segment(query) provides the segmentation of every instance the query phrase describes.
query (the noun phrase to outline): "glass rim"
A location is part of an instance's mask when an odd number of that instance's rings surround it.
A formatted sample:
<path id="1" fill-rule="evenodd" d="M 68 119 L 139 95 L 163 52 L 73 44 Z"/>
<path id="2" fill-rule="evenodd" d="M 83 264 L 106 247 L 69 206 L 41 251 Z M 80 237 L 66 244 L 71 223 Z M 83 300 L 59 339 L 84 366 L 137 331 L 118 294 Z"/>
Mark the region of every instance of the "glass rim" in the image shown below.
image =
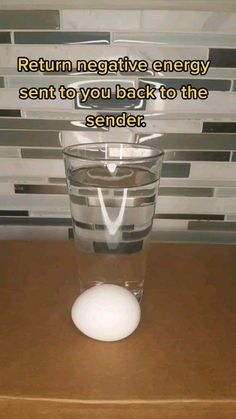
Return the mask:
<path id="1" fill-rule="evenodd" d="M 116 142 L 92 142 L 88 143 L 75 144 L 64 147 L 62 151 L 63 155 L 80 160 L 89 161 L 107 161 L 105 162 L 114 161 L 143 161 L 156 159 L 164 155 L 164 151 L 153 146 L 149 146 L 136 143 Z M 93 157 L 94 158 L 83 156 L 78 156 L 69 151 L 74 148 L 79 149 L 88 146 L 104 146 L 106 145 L 123 145 L 127 147 L 134 148 L 138 149 L 138 148 L 151 150 L 155 153 L 150 156 L 144 156 L 136 157 L 138 156 L 130 157 L 124 157 L 120 158 L 114 157 L 105 158 Z"/>

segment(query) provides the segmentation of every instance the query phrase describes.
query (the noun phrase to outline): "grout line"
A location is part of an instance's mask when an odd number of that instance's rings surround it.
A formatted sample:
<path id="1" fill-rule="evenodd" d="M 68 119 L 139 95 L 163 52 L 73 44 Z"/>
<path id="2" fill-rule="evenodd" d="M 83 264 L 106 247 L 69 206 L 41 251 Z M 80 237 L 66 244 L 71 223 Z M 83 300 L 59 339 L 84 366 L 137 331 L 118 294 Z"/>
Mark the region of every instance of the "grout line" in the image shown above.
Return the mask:
<path id="1" fill-rule="evenodd" d="M 12 31 L 10 31 L 10 33 L 11 45 L 14 45 L 15 44 L 14 39 L 14 32 Z"/>
<path id="2" fill-rule="evenodd" d="M 0 396 L 0 401 L 16 400 L 48 402 L 65 403 L 89 404 L 93 405 L 97 404 L 101 405 L 102 404 L 108 405 L 113 404 L 122 405 L 139 404 L 146 404 L 144 405 L 152 404 L 156 405 L 163 404 L 175 404 L 179 403 L 188 404 L 236 404 L 236 399 L 175 399 L 159 399 L 161 400 L 152 399 L 148 400 L 144 399 L 117 400 L 95 399 L 93 400 L 60 398 L 40 397 L 13 396 L 6 396 L 2 395 L 4 396 Z"/>

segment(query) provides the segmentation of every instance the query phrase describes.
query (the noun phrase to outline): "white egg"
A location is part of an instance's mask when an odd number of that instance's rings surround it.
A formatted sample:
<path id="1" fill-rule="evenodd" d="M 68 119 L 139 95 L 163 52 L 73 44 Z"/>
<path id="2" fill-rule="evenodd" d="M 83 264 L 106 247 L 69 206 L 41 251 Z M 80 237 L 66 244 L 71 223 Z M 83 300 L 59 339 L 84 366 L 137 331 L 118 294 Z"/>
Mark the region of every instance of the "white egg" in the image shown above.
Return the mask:
<path id="1" fill-rule="evenodd" d="M 126 289 L 120 286 L 109 284 L 105 284 L 92 287 L 82 293 L 76 300 L 72 308 L 72 319 L 77 328 L 86 335 L 97 340 L 108 341 L 116 341 L 124 338 L 130 335 L 137 327 L 139 323 L 141 314 L 140 306 L 134 295 Z"/>

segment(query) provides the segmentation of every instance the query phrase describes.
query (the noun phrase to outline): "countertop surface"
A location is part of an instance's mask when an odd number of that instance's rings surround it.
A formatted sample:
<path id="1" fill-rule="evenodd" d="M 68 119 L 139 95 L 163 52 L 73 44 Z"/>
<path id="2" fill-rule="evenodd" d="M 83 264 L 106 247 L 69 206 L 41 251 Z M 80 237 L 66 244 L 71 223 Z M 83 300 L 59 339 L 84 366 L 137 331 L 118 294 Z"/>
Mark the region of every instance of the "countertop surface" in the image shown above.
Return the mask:
<path id="1" fill-rule="evenodd" d="M 106 343 L 93 340 L 80 333 L 74 326 L 70 317 L 70 309 L 79 292 L 74 242 L 0 242 L 0 409 L 0 419 L 2 410 L 11 408 L 11 402 L 18 402 L 18 410 L 22 404 L 30 411 L 32 402 L 36 410 L 39 402 L 43 402 L 45 407 L 51 403 L 61 403 L 61 407 L 74 410 L 78 404 L 82 410 L 87 406 L 91 411 L 88 417 L 95 418 L 99 417 L 97 408 L 106 410 L 107 417 L 114 418 L 108 411 L 114 404 L 118 408 L 115 418 L 124 417 L 123 409 L 131 409 L 133 417 L 140 418 L 159 417 L 156 412 L 153 417 L 151 411 L 157 407 L 161 418 L 196 417 L 187 412 L 187 416 L 166 416 L 160 413 L 164 408 L 171 410 L 175 406 L 185 406 L 184 413 L 196 405 L 215 415 L 214 418 L 236 418 L 236 246 L 155 244 L 150 247 L 144 296 L 141 303 L 142 317 L 140 325 L 134 334 L 120 342 Z M 141 416 L 139 405 L 146 405 L 145 416 Z M 54 416 L 62 418 L 75 418 L 67 412 L 68 416 Z M 226 416 L 219 416 L 220 411 L 228 412 Z M 104 411 L 100 417 L 106 417 Z M 84 412 L 81 417 L 87 418 Z M 210 416 L 195 416 L 199 418 Z"/>

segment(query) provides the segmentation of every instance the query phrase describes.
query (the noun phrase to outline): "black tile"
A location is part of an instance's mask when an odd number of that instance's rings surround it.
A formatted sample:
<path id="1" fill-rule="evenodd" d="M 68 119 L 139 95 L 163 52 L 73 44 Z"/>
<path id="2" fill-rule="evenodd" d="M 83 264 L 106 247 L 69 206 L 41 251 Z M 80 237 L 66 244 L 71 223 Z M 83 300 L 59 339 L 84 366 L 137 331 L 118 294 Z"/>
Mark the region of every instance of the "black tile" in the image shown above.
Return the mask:
<path id="1" fill-rule="evenodd" d="M 59 11 L 55 10 L 0 10 L 0 29 L 59 29 L 60 21 Z"/>
<path id="2" fill-rule="evenodd" d="M 152 228 L 152 225 L 151 225 L 147 228 L 142 230 L 129 232 L 124 232 L 122 235 L 122 239 L 125 240 L 137 240 L 142 239 L 147 237 L 150 232 Z"/>
<path id="3" fill-rule="evenodd" d="M 18 217 L 25 216 L 29 216 L 29 212 L 25 210 L 0 210 L 0 216 L 20 216 Z"/>
<path id="4" fill-rule="evenodd" d="M 72 223 L 70 218 L 55 218 L 49 217 L 51 218 L 35 217 L 16 217 L 18 218 L 10 217 L 0 217 L 0 225 L 21 225 L 46 226 L 71 226 L 71 222 Z"/>
<path id="5" fill-rule="evenodd" d="M 162 177 L 170 177 L 177 178 L 188 177 L 190 172 L 190 167 L 192 166 L 188 163 L 163 163 L 161 174 Z"/>
<path id="6" fill-rule="evenodd" d="M 15 191 L 15 193 L 20 194 L 66 194 L 67 190 L 66 186 L 60 185 L 53 185 L 25 184 L 16 184 L 14 185 Z"/>
<path id="7" fill-rule="evenodd" d="M 209 53 L 209 60 L 211 60 L 211 67 L 232 68 L 236 67 L 236 49 L 232 49 L 214 48 L 210 48 Z"/>
<path id="8" fill-rule="evenodd" d="M 169 151 L 167 152 L 166 152 L 164 157 L 166 162 L 167 161 L 218 161 L 229 161 L 230 157 L 230 152 L 222 151 Z"/>
<path id="9" fill-rule="evenodd" d="M 10 44 L 11 42 L 10 32 L 0 32 L 0 44 Z M 0 13 L 0 18 L 1 16 L 1 11 Z M 0 24 L 1 26 L 1 22 Z"/>
<path id="10" fill-rule="evenodd" d="M 20 110 L 6 109 L 0 109 L 0 117 L 21 117 L 21 113 Z"/>
<path id="11" fill-rule="evenodd" d="M 227 133 L 236 133 L 236 122 L 204 122 L 203 125 L 203 133 L 211 132 L 218 133 L 224 132 Z"/>
<path id="12" fill-rule="evenodd" d="M 2 77 L 0 77 L 0 88 L 3 88 L 4 86 L 4 78 Z M 6 111 L 8 111 L 7 109 Z M 3 116 L 5 116 L 4 114 Z M 4 111 L 5 111 L 5 110 L 4 109 Z"/>
<path id="13" fill-rule="evenodd" d="M 23 118 L 19 119 L 1 118 L 0 121 L 0 130 L 2 129 L 7 130 L 5 129 L 14 130 L 30 130 L 53 131 L 64 131 L 62 130 L 71 131 L 107 131 L 107 129 L 99 128 L 95 127 L 91 128 L 86 127 L 85 123 L 82 121 L 75 120 L 70 121 L 66 120 L 60 120 L 54 119 L 56 120 L 36 119 L 27 119 Z"/>
<path id="14" fill-rule="evenodd" d="M 59 132 L 35 131 L 13 130 L 2 130 L 0 133 L 0 146 L 19 146 L 42 147 L 60 147 Z M 1 119 L 0 124 L 1 126 Z"/>
<path id="15" fill-rule="evenodd" d="M 143 245 L 143 241 L 135 241 L 137 242 L 125 243 L 123 242 L 115 244 L 113 243 L 111 244 L 103 242 L 93 242 L 94 250 L 97 253 L 122 254 L 130 254 L 135 253 L 141 250 L 142 250 Z M 116 246 L 116 247 L 113 246 L 117 245 Z"/>
<path id="16" fill-rule="evenodd" d="M 172 219 L 191 220 L 224 220 L 224 215 L 212 214 L 192 214 L 188 213 L 184 214 L 173 214 L 169 213 L 171 214 L 156 214 L 154 218 L 161 219 Z"/>
<path id="17" fill-rule="evenodd" d="M 68 238 L 69 240 L 73 240 L 74 239 L 74 235 L 73 228 L 69 228 L 68 231 Z"/>
<path id="18" fill-rule="evenodd" d="M 110 109 L 108 110 L 115 109 L 134 110 L 136 109 L 141 110 L 145 110 L 146 108 L 146 102 L 145 100 L 135 99 L 117 99 L 114 93 L 111 94 L 111 99 L 93 99 L 89 98 L 86 102 L 82 103 L 80 101 L 80 95 L 78 95 L 76 100 L 75 101 L 75 105 L 76 109 L 84 109 L 99 110 Z M 114 113 L 110 113 L 110 114 L 115 115 Z M 101 115 L 101 113 L 98 114 Z"/>
<path id="19" fill-rule="evenodd" d="M 232 157 L 232 162 L 236 162 L 236 152 L 233 152 Z"/>
<path id="20" fill-rule="evenodd" d="M 47 149 L 28 148 L 22 148 L 21 150 L 21 154 L 22 158 L 44 159 L 62 159 L 62 150 L 60 149 L 53 149 L 45 148 Z"/>
<path id="21" fill-rule="evenodd" d="M 14 35 L 15 44 L 78 44 L 85 43 L 94 44 L 92 43 L 99 44 L 110 44 L 110 32 L 65 32 L 59 31 L 61 32 L 15 32 Z"/>
<path id="22" fill-rule="evenodd" d="M 168 88 L 172 87 L 178 90 L 184 85 L 186 85 L 185 86 L 189 84 L 193 87 L 198 88 L 198 89 L 203 87 L 208 89 L 210 91 L 226 91 L 230 90 L 231 84 L 231 80 L 206 79 L 197 79 L 191 78 L 193 79 L 165 78 L 156 78 L 152 79 L 141 79 L 139 83 L 140 88 L 145 86 L 145 84 L 155 85 L 157 82 L 159 86 L 159 84 L 164 85 Z"/>
<path id="23" fill-rule="evenodd" d="M 94 224 L 85 223 L 80 221 L 78 221 L 74 219 L 73 220 L 74 224 L 78 227 L 82 229 L 90 230 L 94 230 Z"/>
<path id="24" fill-rule="evenodd" d="M 188 225 L 188 229 L 191 230 L 213 231 L 235 231 L 236 229 L 236 222 L 224 222 L 200 221 L 190 221 Z"/>

